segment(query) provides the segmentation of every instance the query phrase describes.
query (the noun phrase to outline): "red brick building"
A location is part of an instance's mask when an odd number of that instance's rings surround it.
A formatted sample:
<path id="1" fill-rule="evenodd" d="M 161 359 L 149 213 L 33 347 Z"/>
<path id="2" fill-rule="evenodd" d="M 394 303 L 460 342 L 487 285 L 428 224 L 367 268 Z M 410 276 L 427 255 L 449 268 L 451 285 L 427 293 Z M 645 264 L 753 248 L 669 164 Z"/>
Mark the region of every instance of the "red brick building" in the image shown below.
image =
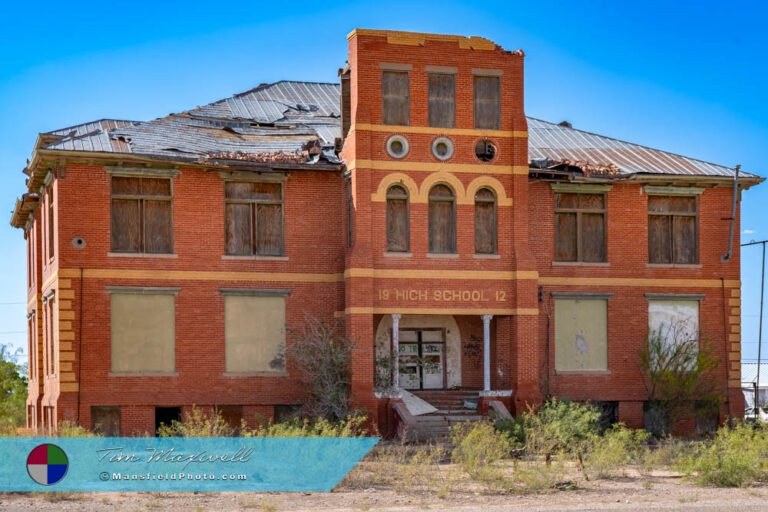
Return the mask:
<path id="1" fill-rule="evenodd" d="M 349 57 L 338 84 L 287 82 L 271 83 L 202 107 L 147 122 L 103 120 L 41 134 L 27 169 L 26 192 L 17 202 L 11 221 L 28 240 L 29 427 L 51 429 L 64 419 L 122 436 L 147 432 L 193 405 L 219 408 L 228 418 L 273 418 L 306 400 L 306 391 L 284 349 L 288 331 L 301 328 L 307 314 L 329 322 L 340 317 L 353 341 L 352 399 L 383 424 L 389 415 L 388 400 L 375 390 L 377 363 L 396 353 L 395 385 L 430 399 L 451 390 L 504 402 L 513 412 L 549 396 L 600 402 L 619 420 L 641 427 L 646 393 L 637 357 L 653 329 L 680 325 L 679 335 L 708 341 L 723 362 L 716 375 L 727 404 L 721 413 L 741 416 L 739 218 L 730 220 L 734 197 L 763 178 L 721 166 L 526 117 L 523 99 L 523 52 L 505 50 L 483 38 L 356 29 L 349 36 Z"/>

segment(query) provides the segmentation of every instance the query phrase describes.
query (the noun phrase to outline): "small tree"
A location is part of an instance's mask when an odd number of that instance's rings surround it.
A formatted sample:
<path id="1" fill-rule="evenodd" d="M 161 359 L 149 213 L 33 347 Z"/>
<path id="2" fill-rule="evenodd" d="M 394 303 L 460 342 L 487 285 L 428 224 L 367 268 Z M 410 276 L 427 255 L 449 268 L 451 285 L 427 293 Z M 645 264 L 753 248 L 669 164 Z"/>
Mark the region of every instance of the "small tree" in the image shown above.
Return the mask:
<path id="1" fill-rule="evenodd" d="M 648 406 L 646 412 L 646 427 L 653 435 L 660 437 L 668 434 L 677 421 L 686 414 L 695 410 L 697 414 L 706 415 L 718 410 L 722 401 L 712 372 L 720 363 L 719 358 L 715 356 L 708 343 L 700 343 L 695 339 L 688 339 L 682 334 L 686 331 L 674 324 L 665 329 L 652 330 L 649 336 L 647 346 L 640 351 L 640 363 L 648 393 Z"/>
<path id="2" fill-rule="evenodd" d="M 293 342 L 287 349 L 287 353 L 300 372 L 299 378 L 307 384 L 310 396 L 304 407 L 303 413 L 308 416 L 335 421 L 345 419 L 351 415 L 350 404 L 351 376 L 351 357 L 353 342 L 342 334 L 342 324 L 338 322 L 332 325 L 307 315 L 303 330 L 295 336 Z"/>
<path id="3" fill-rule="evenodd" d="M 20 350 L 13 353 L 8 345 L 0 345 L 0 430 L 6 431 L 24 425 L 26 421 L 26 403 L 28 386 L 27 381 L 27 366 L 16 362 Z"/>

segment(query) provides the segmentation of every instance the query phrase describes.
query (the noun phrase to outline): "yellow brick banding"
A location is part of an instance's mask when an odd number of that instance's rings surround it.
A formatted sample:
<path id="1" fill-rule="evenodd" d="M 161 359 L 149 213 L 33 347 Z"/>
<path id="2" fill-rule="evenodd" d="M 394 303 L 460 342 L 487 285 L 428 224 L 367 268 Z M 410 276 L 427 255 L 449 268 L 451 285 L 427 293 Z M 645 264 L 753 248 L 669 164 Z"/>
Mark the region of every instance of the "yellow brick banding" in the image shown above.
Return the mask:
<path id="1" fill-rule="evenodd" d="M 73 349 L 71 341 L 60 341 L 59 345 L 59 349 L 62 351 L 70 351 Z"/>
<path id="2" fill-rule="evenodd" d="M 59 279 L 57 285 L 57 286 L 60 290 L 63 289 L 70 289 L 72 285 L 72 283 L 71 279 Z"/>
<path id="3" fill-rule="evenodd" d="M 736 288 L 731 290 L 731 297 L 739 297 L 741 296 L 741 292 L 740 288 Z"/>
<path id="4" fill-rule="evenodd" d="M 61 371 L 63 372 L 68 371 L 72 371 L 72 362 L 70 362 L 64 361 L 66 362 L 61 362 L 59 366 Z"/>
<path id="5" fill-rule="evenodd" d="M 72 331 L 60 331 L 59 334 L 59 340 L 62 341 L 71 341 L 75 340 L 75 333 Z"/>
<path id="6" fill-rule="evenodd" d="M 740 307 L 741 303 L 741 300 L 738 298 L 732 298 L 728 299 L 729 306 L 736 307 Z"/>
<path id="7" fill-rule="evenodd" d="M 741 320 L 740 316 L 730 316 L 729 319 L 729 323 L 732 324 L 739 324 Z"/>
<path id="8" fill-rule="evenodd" d="M 731 332 L 734 333 L 740 333 L 741 331 L 741 326 L 738 324 L 735 324 L 731 325 Z"/>
<path id="9" fill-rule="evenodd" d="M 74 290 L 60 290 L 58 293 L 58 298 L 61 299 L 73 299 L 75 298 L 75 294 Z"/>
<path id="10" fill-rule="evenodd" d="M 61 383 L 60 386 L 60 391 L 63 392 L 78 392 L 79 390 L 79 384 L 75 382 L 76 383 L 72 383 L 68 382 L 66 383 Z"/>
<path id="11" fill-rule="evenodd" d="M 59 321 L 59 330 L 63 330 L 70 331 L 72 330 L 72 322 L 67 320 L 65 321 Z"/>
<path id="12" fill-rule="evenodd" d="M 60 300 L 58 304 L 59 304 L 59 310 L 62 311 L 67 310 L 71 310 L 72 308 L 72 301 L 70 300 Z"/>
<path id="13" fill-rule="evenodd" d="M 60 352 L 59 357 L 60 361 L 73 361 L 75 360 L 75 356 L 74 352 L 62 352 L 64 351 Z"/>
<path id="14" fill-rule="evenodd" d="M 75 312 L 70 310 L 60 310 L 58 316 L 60 320 L 74 320 L 75 318 Z"/>

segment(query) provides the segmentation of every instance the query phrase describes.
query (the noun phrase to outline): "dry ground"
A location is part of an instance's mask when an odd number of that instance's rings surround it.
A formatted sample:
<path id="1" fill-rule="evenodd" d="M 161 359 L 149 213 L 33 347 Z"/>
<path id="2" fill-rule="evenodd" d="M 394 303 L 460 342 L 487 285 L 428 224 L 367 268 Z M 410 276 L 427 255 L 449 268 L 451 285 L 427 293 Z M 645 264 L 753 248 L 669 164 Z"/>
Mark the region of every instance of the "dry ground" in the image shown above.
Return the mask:
<path id="1" fill-rule="evenodd" d="M 727 511 L 768 511 L 768 486 L 760 486 L 741 489 L 718 489 L 697 487 L 672 473 L 656 472 L 646 476 L 630 470 L 628 477 L 588 482 L 578 481 L 576 489 L 551 491 L 540 493 L 488 494 L 481 491 L 469 492 L 460 486 L 446 495 L 427 490 L 363 487 L 360 479 L 342 484 L 335 492 L 326 494 L 314 493 L 122 493 L 64 494 L 0 494 L 0 511 L 98 511 L 119 510 L 146 511 L 150 510 L 199 511 L 259 510 L 266 511 L 403 511 L 444 510 L 488 512 L 506 510 L 535 511 L 604 510 Z"/>

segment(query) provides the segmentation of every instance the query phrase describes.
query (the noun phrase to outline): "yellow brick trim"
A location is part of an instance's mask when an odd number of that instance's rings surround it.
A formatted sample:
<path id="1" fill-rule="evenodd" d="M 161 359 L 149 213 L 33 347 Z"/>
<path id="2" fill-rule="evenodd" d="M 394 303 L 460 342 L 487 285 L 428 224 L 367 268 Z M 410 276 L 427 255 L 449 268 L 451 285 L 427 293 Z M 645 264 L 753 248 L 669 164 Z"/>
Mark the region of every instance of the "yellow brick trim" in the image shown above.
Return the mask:
<path id="1" fill-rule="evenodd" d="M 740 370 L 741 366 L 741 365 L 740 361 L 731 361 L 730 366 L 730 370 L 732 371 L 736 371 Z"/>
<path id="2" fill-rule="evenodd" d="M 740 316 L 730 316 L 729 319 L 729 323 L 732 324 L 740 324 L 741 319 Z"/>
<path id="3" fill-rule="evenodd" d="M 72 370 L 72 362 L 61 362 L 59 366 L 59 369 L 63 372 Z"/>
<path id="4" fill-rule="evenodd" d="M 380 182 L 377 191 L 371 194 L 371 200 L 375 202 L 385 202 L 387 191 L 391 185 L 396 184 L 402 185 L 408 190 L 409 200 L 412 203 L 419 202 L 419 193 L 418 186 L 414 180 L 409 176 L 402 173 L 392 173 L 385 176 Z"/>
<path id="5" fill-rule="evenodd" d="M 72 308 L 72 301 L 70 300 L 60 300 L 58 303 L 59 307 L 59 311 L 71 310 Z"/>
<path id="6" fill-rule="evenodd" d="M 741 293 L 740 286 L 739 288 L 733 289 L 731 291 L 731 297 L 741 297 Z"/>
<path id="7" fill-rule="evenodd" d="M 741 302 L 740 298 L 730 298 L 732 299 L 728 299 L 729 306 L 734 307 L 739 307 L 741 306 Z"/>
<path id="8" fill-rule="evenodd" d="M 410 279 L 466 280 L 511 280 L 538 279 L 538 271 L 484 271 L 462 270 L 439 270 L 395 269 L 351 268 L 344 271 L 344 277 L 349 278 Z"/>
<path id="9" fill-rule="evenodd" d="M 70 289 L 72 284 L 72 283 L 71 279 L 59 279 L 57 284 L 57 288 L 60 289 Z"/>
<path id="10" fill-rule="evenodd" d="M 740 324 L 732 324 L 731 327 L 731 333 L 739 333 L 741 332 L 741 328 Z"/>
<path id="11" fill-rule="evenodd" d="M 733 307 L 735 308 L 731 308 L 731 315 L 736 316 L 740 316 L 741 314 L 741 308 L 739 307 Z"/>
<path id="12" fill-rule="evenodd" d="M 728 383 L 728 387 L 731 388 L 741 388 L 741 383 L 740 378 L 736 379 L 733 379 L 729 378 Z"/>
<path id="13" fill-rule="evenodd" d="M 62 351 L 70 351 L 73 349 L 71 341 L 60 341 L 59 345 L 59 349 Z"/>
<path id="14" fill-rule="evenodd" d="M 465 196 L 466 196 L 464 187 L 460 180 L 453 174 L 449 172 L 440 171 L 429 175 L 421 183 L 419 194 L 419 202 L 424 203 L 428 203 L 428 197 L 430 189 L 437 184 L 446 184 L 453 190 L 456 195 L 457 202 L 462 204 L 465 203 Z"/>
<path id="15" fill-rule="evenodd" d="M 61 392 L 77 392 L 79 391 L 79 387 L 78 383 L 71 383 L 67 382 L 69 383 L 61 383 L 59 388 Z"/>
<path id="16" fill-rule="evenodd" d="M 60 361 L 73 361 L 75 360 L 75 356 L 74 352 L 62 352 L 64 351 L 60 352 L 59 357 Z"/>
<path id="17" fill-rule="evenodd" d="M 66 372 L 62 372 L 60 375 L 60 381 L 63 382 L 74 382 L 76 381 L 76 377 L 74 373 Z"/>
<path id="18" fill-rule="evenodd" d="M 61 299 L 73 299 L 75 298 L 75 294 L 74 290 L 60 290 L 58 293 L 58 297 Z"/>
<path id="19" fill-rule="evenodd" d="M 736 352 L 740 352 L 741 348 L 741 347 L 740 343 L 732 343 L 731 346 L 731 350 Z"/>
<path id="20" fill-rule="evenodd" d="M 494 50 L 498 47 L 494 42 L 482 37 L 476 36 L 468 36 L 436 34 L 388 30 L 360 29 L 354 29 L 347 36 L 348 40 L 356 36 L 363 36 L 386 37 L 388 44 L 395 44 L 417 46 L 424 46 L 427 41 L 434 41 L 452 43 L 456 43 L 461 49 L 486 50 Z"/>
<path id="21" fill-rule="evenodd" d="M 75 318 L 75 312 L 70 310 L 63 310 L 65 311 L 60 310 L 59 313 L 59 319 L 62 320 L 74 320 Z"/>
<path id="22" fill-rule="evenodd" d="M 504 185 L 495 178 L 488 176 L 481 176 L 473 179 L 467 187 L 466 192 L 466 204 L 474 204 L 476 193 L 482 188 L 486 187 L 491 189 L 495 192 L 498 206 L 512 206 L 513 203 L 512 198 L 507 197 Z"/>
<path id="23" fill-rule="evenodd" d="M 75 333 L 71 331 L 60 331 L 59 334 L 59 340 L 62 341 L 71 341 L 75 340 Z"/>
<path id="24" fill-rule="evenodd" d="M 535 316 L 539 314 L 538 308 L 511 308 L 485 309 L 463 308 L 419 308 L 397 307 L 350 307 L 345 310 L 345 315 L 363 314 L 367 315 L 372 314 L 391 314 L 395 313 L 406 314 L 445 315 L 478 315 L 489 314 L 502 316 L 511 315 L 518 315 Z"/>
<path id="25" fill-rule="evenodd" d="M 694 279 L 663 279 L 641 278 L 605 278 L 583 277 L 542 277 L 538 280 L 541 285 L 554 286 L 617 286 L 640 287 L 681 287 L 704 288 L 719 288 L 723 285 L 720 280 Z M 739 281 L 731 280 L 725 280 L 725 287 L 732 287 L 741 285 Z"/>
<path id="26" fill-rule="evenodd" d="M 376 192 L 371 194 L 371 201 L 376 202 L 385 202 L 387 192 L 392 184 L 400 184 L 408 189 L 410 204 L 428 204 L 428 196 L 430 188 L 436 183 L 443 181 L 449 184 L 454 190 L 457 195 L 457 203 L 474 205 L 474 196 L 479 189 L 485 187 L 491 188 L 496 194 L 498 206 L 512 206 L 513 200 L 507 197 L 503 184 L 493 177 L 483 176 L 475 178 L 468 186 L 465 193 L 462 183 L 454 175 L 444 172 L 437 172 L 423 181 L 420 189 L 410 176 L 398 172 L 386 175 L 379 183 Z"/>
<path id="27" fill-rule="evenodd" d="M 70 321 L 60 321 L 59 324 L 59 330 L 71 331 L 72 329 L 72 322 Z"/>
<path id="28" fill-rule="evenodd" d="M 343 275 L 339 273 L 285 273 L 263 272 L 234 272 L 146 270 L 112 269 L 84 269 L 84 277 L 91 279 L 141 279 L 174 280 L 221 281 L 268 282 L 313 282 L 326 283 L 339 282 L 343 280 Z M 61 269 L 60 274 L 80 273 L 75 269 Z"/>
<path id="29" fill-rule="evenodd" d="M 740 361 L 741 359 L 741 354 L 737 352 L 730 352 L 728 358 L 731 361 Z"/>
<path id="30" fill-rule="evenodd" d="M 361 159 L 348 162 L 346 167 L 350 170 L 359 169 L 366 169 L 390 171 L 435 172 L 445 171 L 445 172 L 489 175 L 493 174 L 498 175 L 528 175 L 529 171 L 528 166 L 518 166 L 483 164 L 478 162 L 478 164 L 454 164 L 438 162 L 415 162 L 395 160 L 376 160 Z"/>
<path id="31" fill-rule="evenodd" d="M 728 339 L 728 341 L 733 342 L 740 342 L 741 338 L 740 334 L 729 334 Z"/>

